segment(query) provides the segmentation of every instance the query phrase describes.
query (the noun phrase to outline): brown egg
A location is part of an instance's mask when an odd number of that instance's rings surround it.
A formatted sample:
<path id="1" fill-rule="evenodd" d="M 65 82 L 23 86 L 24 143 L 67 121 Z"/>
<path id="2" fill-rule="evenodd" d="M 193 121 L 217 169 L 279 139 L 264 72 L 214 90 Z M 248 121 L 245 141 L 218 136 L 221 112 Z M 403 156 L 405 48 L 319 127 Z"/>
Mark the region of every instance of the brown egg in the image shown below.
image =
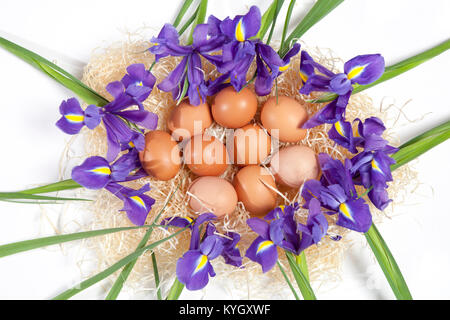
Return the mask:
<path id="1" fill-rule="evenodd" d="M 247 88 L 245 88 L 238 92 L 231 86 L 221 90 L 216 96 L 212 108 L 212 114 L 215 121 L 222 126 L 228 128 L 239 128 L 249 123 L 255 115 L 257 108 L 257 99 L 255 94 Z"/>
<path id="2" fill-rule="evenodd" d="M 271 150 L 271 138 L 258 124 L 249 124 L 236 130 L 234 134 L 234 164 L 241 166 L 259 164 L 267 158 Z"/>
<path id="3" fill-rule="evenodd" d="M 189 138 L 194 135 L 203 133 L 205 129 L 209 127 L 213 122 L 209 106 L 206 102 L 197 106 L 191 105 L 188 100 L 184 100 L 178 106 L 174 106 L 167 120 L 167 127 L 172 133 L 173 138 L 178 141 Z"/>
<path id="4" fill-rule="evenodd" d="M 196 213 L 213 212 L 219 219 L 234 212 L 238 200 L 236 192 L 231 183 L 224 179 L 218 177 L 207 176 L 201 177 L 193 181 L 188 190 L 191 195 L 189 201 L 189 205 Z"/>
<path id="5" fill-rule="evenodd" d="M 310 147 L 299 145 L 295 145 L 280 149 L 277 153 L 274 154 L 271 160 L 271 170 L 275 177 L 277 182 L 293 188 L 298 188 L 306 181 L 310 179 L 316 179 L 319 174 L 319 164 L 315 153 Z"/>
<path id="6" fill-rule="evenodd" d="M 139 158 L 144 169 L 149 175 L 156 178 L 156 179 L 166 181 L 171 179 L 176 176 L 181 166 L 180 150 L 176 141 L 174 141 L 169 133 L 158 130 L 148 132 L 145 136 L 145 149 L 139 153 Z"/>
<path id="7" fill-rule="evenodd" d="M 270 173 L 264 168 L 257 165 L 251 165 L 243 168 L 236 174 L 233 181 L 233 185 L 235 188 L 238 196 L 238 200 L 242 202 L 251 215 L 256 216 L 263 216 L 276 207 L 277 197 L 277 193 L 272 189 L 276 189 L 276 185 L 274 180 Z"/>
<path id="8" fill-rule="evenodd" d="M 228 166 L 228 155 L 225 147 L 219 139 L 209 135 L 204 134 L 202 135 L 196 135 L 191 138 L 184 148 L 184 161 L 192 172 L 200 176 L 218 176 L 225 172 Z"/>
<path id="9" fill-rule="evenodd" d="M 261 112 L 261 121 L 263 125 L 274 138 L 278 135 L 278 139 L 283 142 L 296 142 L 302 140 L 306 135 L 306 129 L 301 129 L 301 126 L 307 121 L 308 117 L 305 107 L 294 99 L 286 96 L 279 96 L 277 105 L 276 97 L 272 97 L 265 102 Z"/>

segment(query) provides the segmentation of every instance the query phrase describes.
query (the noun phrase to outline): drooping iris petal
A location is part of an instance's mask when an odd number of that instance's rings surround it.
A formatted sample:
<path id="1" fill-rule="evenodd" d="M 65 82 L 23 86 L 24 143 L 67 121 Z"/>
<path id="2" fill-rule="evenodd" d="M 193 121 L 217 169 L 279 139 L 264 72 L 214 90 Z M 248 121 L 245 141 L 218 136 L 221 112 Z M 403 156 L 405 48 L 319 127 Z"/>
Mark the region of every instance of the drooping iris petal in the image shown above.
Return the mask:
<path id="1" fill-rule="evenodd" d="M 311 63 L 307 63 L 313 61 L 313 59 L 306 51 L 302 51 L 301 53 L 301 57 L 300 68 L 299 74 L 303 84 L 305 84 L 307 81 L 315 72 L 313 65 Z"/>
<path id="2" fill-rule="evenodd" d="M 353 137 L 353 133 L 351 123 L 343 120 L 335 122 L 331 128 L 328 132 L 329 138 L 353 153 L 357 153 L 357 151 Z"/>
<path id="3" fill-rule="evenodd" d="M 200 250 L 203 254 L 207 256 L 209 260 L 213 260 L 221 254 L 223 250 L 223 243 L 219 236 L 215 235 L 211 235 L 211 236 L 206 237 L 200 245 Z"/>
<path id="4" fill-rule="evenodd" d="M 111 180 L 111 169 L 109 164 L 107 160 L 103 158 L 98 156 L 88 158 L 79 166 L 74 167 L 72 171 L 72 179 L 84 187 L 90 189 L 100 189 L 106 186 Z"/>
<path id="5" fill-rule="evenodd" d="M 187 61 L 188 63 L 188 57 L 184 57 L 180 63 L 178 64 L 176 68 L 172 70 L 168 76 L 162 81 L 158 84 L 158 88 L 163 91 L 165 92 L 169 92 L 176 88 L 178 86 L 186 71 Z"/>
<path id="6" fill-rule="evenodd" d="M 148 71 L 146 69 L 144 64 L 133 64 L 127 67 L 127 73 L 121 80 L 125 87 L 125 92 L 135 98 L 142 102 L 146 99 L 152 90 L 156 80 L 155 76 Z"/>
<path id="7" fill-rule="evenodd" d="M 282 59 L 284 63 L 284 65 L 280 67 L 279 66 L 279 71 L 282 72 L 286 71 L 289 68 L 290 64 L 290 60 L 296 55 L 297 55 L 300 50 L 301 46 L 299 43 L 295 43 L 293 46 L 286 54 Z"/>
<path id="8" fill-rule="evenodd" d="M 355 57 L 348 61 L 344 65 L 344 71 L 347 75 L 348 79 L 352 81 L 352 83 L 357 83 L 363 85 L 369 84 L 375 81 L 383 74 L 385 66 L 385 62 L 383 57 L 379 54 L 369 54 L 367 55 L 360 55 Z"/>
<path id="9" fill-rule="evenodd" d="M 259 8 L 256 6 L 252 6 L 247 14 L 243 16 L 242 21 L 241 28 L 242 26 L 244 37 L 244 39 L 248 39 L 252 37 L 257 35 L 261 26 L 261 14 Z M 236 29 L 236 34 L 238 33 Z"/>
<path id="10" fill-rule="evenodd" d="M 103 112 L 102 109 L 94 105 L 90 105 L 88 106 L 87 106 L 84 112 L 85 113 L 85 117 L 84 122 L 87 127 L 92 130 L 93 129 L 97 127 L 100 123 L 103 116 Z"/>
<path id="11" fill-rule="evenodd" d="M 242 257 L 237 245 L 240 239 L 240 235 L 238 233 L 232 232 L 227 232 L 225 236 L 226 237 L 222 237 L 223 241 L 223 250 L 221 255 L 222 255 L 224 259 L 226 264 L 232 265 L 237 267 L 241 267 L 242 265 Z"/>
<path id="12" fill-rule="evenodd" d="M 251 260 L 260 264 L 262 267 L 263 274 L 274 267 L 278 258 L 277 248 L 275 244 L 271 240 L 265 239 L 259 235 L 253 242 L 247 250 L 245 256 Z"/>
<path id="13" fill-rule="evenodd" d="M 179 42 L 177 29 L 171 25 L 167 23 L 163 27 L 157 37 L 152 37 L 151 41 L 154 45 L 148 50 L 155 55 L 155 61 L 158 62 L 162 58 L 167 56 L 171 54 L 170 50 L 168 46 L 170 44 L 178 44 Z"/>
<path id="14" fill-rule="evenodd" d="M 373 189 L 369 191 L 368 196 L 370 200 L 374 205 L 374 206 L 380 210 L 384 210 L 389 204 L 392 200 L 393 199 L 389 199 L 388 191 L 384 188 L 373 188 Z"/>
<path id="15" fill-rule="evenodd" d="M 204 213 L 200 215 L 195 220 L 192 230 L 190 245 L 190 249 L 192 250 L 196 250 L 200 248 L 200 232 L 199 228 L 203 223 L 211 221 L 217 219 L 217 216 L 212 213 Z"/>
<path id="16" fill-rule="evenodd" d="M 79 133 L 82 128 L 85 124 L 85 115 L 77 99 L 73 98 L 68 99 L 62 102 L 59 108 L 60 114 L 63 116 L 56 122 L 56 126 L 64 132 L 68 134 L 73 135 Z"/>
<path id="17" fill-rule="evenodd" d="M 212 267 L 209 261 L 207 256 L 203 254 L 198 250 L 189 250 L 177 261 L 176 272 L 178 280 L 185 285 L 188 290 L 198 290 L 204 288 L 208 284 L 209 280 L 209 275 L 214 272 Z"/>
<path id="18" fill-rule="evenodd" d="M 339 213 L 338 220 L 336 224 L 343 227 L 359 232 L 367 232 L 372 224 L 372 218 L 369 207 L 362 197 L 358 199 L 353 199 L 341 204 L 339 207 Z"/>
<path id="19" fill-rule="evenodd" d="M 307 121 L 303 124 L 302 128 L 308 129 L 326 123 L 334 123 L 341 120 L 343 117 L 343 113 L 345 110 L 345 108 L 339 107 L 337 104 L 337 100 L 334 100 L 328 104 L 324 107 L 318 111 Z"/>
<path id="20" fill-rule="evenodd" d="M 247 225 L 256 233 L 265 239 L 270 239 L 270 228 L 268 223 L 260 218 L 255 217 L 247 220 Z"/>
<path id="21" fill-rule="evenodd" d="M 338 74 L 337 74 L 332 77 L 331 78 L 329 84 L 330 88 L 330 92 L 331 91 L 339 95 L 343 95 L 352 90 L 352 85 L 350 80 L 348 79 L 346 74 L 342 73 Z"/>
<path id="22" fill-rule="evenodd" d="M 184 228 L 188 226 L 192 229 L 192 225 L 193 219 L 187 216 L 185 217 L 174 217 L 166 218 L 162 220 L 161 225 L 172 226 L 177 227 Z"/>
<path id="23" fill-rule="evenodd" d="M 157 127 L 158 121 L 158 117 L 155 113 L 147 111 L 135 110 L 125 110 L 127 111 L 123 111 L 115 113 L 115 114 L 120 116 L 130 121 L 147 129 L 151 130 L 155 130 Z"/>
<path id="24" fill-rule="evenodd" d="M 120 119 L 116 116 L 112 114 L 106 113 L 103 118 L 103 122 L 106 128 L 108 148 L 106 159 L 110 162 L 114 161 L 121 149 L 121 145 L 124 143 L 128 143 L 132 138 L 135 131 L 131 129 Z"/>
<path id="25" fill-rule="evenodd" d="M 133 149 L 127 153 L 123 155 L 118 159 L 110 166 L 112 171 L 111 176 L 112 181 L 119 182 L 126 181 L 127 178 L 132 172 L 141 167 L 141 164 L 139 160 L 137 149 Z"/>
<path id="26" fill-rule="evenodd" d="M 319 243 L 323 237 L 327 234 L 328 227 L 328 223 L 325 217 L 321 212 L 320 207 L 320 203 L 317 199 L 313 198 L 309 204 L 309 212 L 306 225 L 300 224 L 300 222 L 297 226 L 298 230 L 301 231 L 301 240 L 300 247 L 299 251 L 303 251 L 311 245 Z"/>
<path id="27" fill-rule="evenodd" d="M 255 93 L 260 96 L 264 96 L 269 94 L 271 92 L 273 84 L 274 79 L 273 74 L 270 73 L 259 56 L 257 56 L 257 76 L 256 76 L 254 88 L 255 88 Z"/>
<path id="28" fill-rule="evenodd" d="M 122 210 L 126 212 L 128 217 L 133 224 L 137 225 L 144 225 L 146 219 L 152 207 L 156 200 L 143 193 L 150 189 L 148 184 L 138 190 L 135 190 L 126 192 L 124 199 L 124 206 Z"/>

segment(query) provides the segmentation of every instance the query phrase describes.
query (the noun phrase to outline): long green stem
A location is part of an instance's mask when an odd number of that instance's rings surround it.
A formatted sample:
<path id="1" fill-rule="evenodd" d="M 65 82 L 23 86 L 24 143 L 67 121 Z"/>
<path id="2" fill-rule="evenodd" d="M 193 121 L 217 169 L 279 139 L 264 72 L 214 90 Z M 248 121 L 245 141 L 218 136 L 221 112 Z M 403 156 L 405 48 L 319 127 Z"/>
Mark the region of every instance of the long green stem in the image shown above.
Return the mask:
<path id="1" fill-rule="evenodd" d="M 44 247 L 63 243 L 83 239 L 85 239 L 102 235 L 124 231 L 133 230 L 141 228 L 149 228 L 152 226 L 138 226 L 136 227 L 127 227 L 113 228 L 90 231 L 61 235 L 52 236 L 29 240 L 11 243 L 0 246 L 0 258 L 22 252 Z"/>
<path id="2" fill-rule="evenodd" d="M 281 8 L 284 3 L 284 0 L 276 0 L 276 9 L 274 14 L 273 17 L 272 25 L 267 39 L 266 44 L 270 44 L 271 39 L 274 31 L 278 15 Z"/>
<path id="3" fill-rule="evenodd" d="M 123 269 L 111 288 L 105 300 L 116 300 L 119 294 L 122 289 L 125 282 L 128 278 L 137 261 L 137 258 L 127 264 Z M 174 195 L 179 189 L 181 182 L 173 192 L 172 192 L 167 201 L 153 220 L 152 226 L 156 226 L 162 214 L 165 210 L 168 204 L 172 199 Z M 149 228 L 135 250 L 143 248 L 147 243 L 153 231 L 153 228 Z"/>
<path id="4" fill-rule="evenodd" d="M 196 17 L 198 13 L 199 7 L 195 10 L 195 11 L 182 27 L 180 28 L 179 32 L 178 32 L 180 36 L 184 33 L 187 28 L 192 24 Z"/>
<path id="5" fill-rule="evenodd" d="M 22 47 L 1 37 L 0 38 L 0 46 L 7 50 L 36 68 L 40 70 L 58 82 L 73 92 L 88 104 L 94 104 L 98 106 L 105 106 L 109 101 L 84 84 L 75 77 L 63 69 L 46 59 L 37 54 Z"/>
<path id="6" fill-rule="evenodd" d="M 280 48 L 284 46 L 288 29 L 292 13 L 296 0 L 291 0 L 289 5 L 288 8 L 285 20 L 284 26 L 283 28 L 281 41 Z"/>
<path id="7" fill-rule="evenodd" d="M 287 53 L 292 42 L 296 41 L 301 38 L 301 36 L 319 21 L 333 10 L 340 4 L 344 1 L 342 0 L 318 0 L 315 4 L 287 38 L 278 52 L 281 57 L 282 57 Z"/>
<path id="8" fill-rule="evenodd" d="M 185 0 L 180 10 L 173 23 L 174 28 L 178 27 L 179 24 L 184 16 L 186 12 L 192 4 L 193 0 Z"/>
<path id="9" fill-rule="evenodd" d="M 55 300 L 63 300 L 68 299 L 73 296 L 106 278 L 127 264 L 136 259 L 140 256 L 147 251 L 152 249 L 156 247 L 162 243 L 176 236 L 187 229 L 184 228 L 169 236 L 144 247 L 135 251 L 131 254 L 118 261 L 111 266 L 101 272 L 90 278 L 86 280 L 67 290 L 53 298 Z"/>
<path id="10" fill-rule="evenodd" d="M 395 295 L 398 300 L 412 300 L 412 297 L 400 270 L 387 245 L 383 239 L 381 235 L 373 223 L 370 229 L 364 234 L 369 244 L 393 291 Z"/>
<path id="11" fill-rule="evenodd" d="M 362 91 L 402 74 L 431 59 L 437 56 L 450 49 L 450 40 L 448 40 L 436 46 L 422 52 L 418 54 L 408 58 L 397 63 L 386 67 L 384 72 L 382 76 L 376 81 L 370 84 L 366 85 L 354 85 L 354 89 L 351 94 L 355 94 Z M 335 99 L 339 95 L 332 93 L 327 93 L 316 99 L 307 100 L 308 102 L 315 103 L 322 103 L 331 101 Z"/>
<path id="12" fill-rule="evenodd" d="M 160 285 L 159 274 L 158 270 L 156 257 L 155 252 L 152 252 L 152 264 L 154 273 L 155 285 L 156 289 L 157 287 L 157 298 L 158 300 L 162 300 L 162 296 L 161 291 L 159 285 Z"/>
<path id="13" fill-rule="evenodd" d="M 191 29 L 191 32 L 188 39 L 188 45 L 192 44 L 193 40 L 193 33 L 197 25 L 200 24 L 204 23 L 206 15 L 208 0 L 201 0 L 200 4 L 198 8 L 196 16 L 195 21 Z"/>
<path id="14" fill-rule="evenodd" d="M 175 278 L 174 282 L 170 290 L 166 299 L 167 300 L 178 300 L 184 288 L 184 284 L 181 283 L 178 279 L 179 278 Z"/>
<path id="15" fill-rule="evenodd" d="M 261 18 L 261 25 L 260 29 L 255 37 L 259 39 L 263 39 L 269 28 L 273 20 L 274 15 L 277 7 L 277 0 L 273 0 L 272 4 L 269 7 L 264 13 Z"/>
<path id="16" fill-rule="evenodd" d="M 294 255 L 290 252 L 285 250 L 285 253 L 289 263 L 292 272 L 299 288 L 302 295 L 305 300 L 316 300 L 316 297 L 313 290 L 310 285 L 310 284 L 305 275 L 302 271 L 299 266 L 296 262 Z"/>
<path id="17" fill-rule="evenodd" d="M 284 269 L 280 263 L 281 262 L 277 261 L 277 264 L 285 280 L 292 292 L 296 300 L 300 300 L 299 297 L 292 284 Z"/>

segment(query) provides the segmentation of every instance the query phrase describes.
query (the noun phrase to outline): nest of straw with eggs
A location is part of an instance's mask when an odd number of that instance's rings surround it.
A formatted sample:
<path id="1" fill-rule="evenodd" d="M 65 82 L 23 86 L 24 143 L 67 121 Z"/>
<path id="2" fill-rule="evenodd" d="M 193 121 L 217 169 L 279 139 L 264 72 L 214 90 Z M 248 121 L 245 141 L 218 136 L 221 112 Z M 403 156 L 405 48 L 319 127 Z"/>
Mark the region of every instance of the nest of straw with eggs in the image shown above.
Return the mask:
<path id="1" fill-rule="evenodd" d="M 272 299 L 289 297 L 291 294 L 280 272 L 276 267 L 264 275 L 259 265 L 245 258 L 240 269 L 225 264 L 220 258 L 212 261 L 216 275 L 202 292 L 206 297 L 236 299 Z M 83 82 L 106 97 L 111 98 L 104 88 L 108 83 L 122 78 L 128 65 L 142 62 L 148 69 L 155 59 L 147 50 L 151 43 L 140 39 L 117 44 L 96 52 L 84 70 Z M 150 182 L 151 190 L 147 193 L 157 201 L 146 219 L 149 223 L 163 209 L 162 218 L 177 216 L 194 216 L 198 215 L 189 204 L 193 195 L 187 190 L 198 176 L 192 172 L 185 163 L 181 163 L 178 173 L 169 181 L 162 181 L 152 177 L 146 177 L 136 181 L 128 182 L 128 186 L 136 189 Z M 339 242 L 326 238 L 318 245 L 306 249 L 306 253 L 312 286 L 323 285 L 327 288 L 336 284 L 340 277 L 340 268 L 344 252 L 352 242 L 345 237 L 350 231 L 335 225 L 333 216 L 329 216 L 330 232 L 343 236 Z M 146 231 L 138 229 L 93 239 L 87 242 L 88 247 L 96 252 L 97 268 L 92 273 L 101 270 L 134 251 Z M 292 59 L 290 68 L 280 76 L 270 95 L 257 98 L 257 111 L 249 124 L 267 132 L 261 124 L 261 108 L 268 99 L 290 97 L 302 105 L 310 117 L 324 105 L 306 103 L 303 96 L 298 93 L 301 83 L 298 73 L 300 61 L 299 55 Z M 132 226 L 125 213 L 119 211 L 122 203 L 108 191 L 102 190 L 95 193 L 95 200 L 86 208 L 93 216 L 86 229 Z M 177 260 L 189 249 L 190 232 L 185 232 L 160 245 L 153 250 L 157 258 L 162 290 L 167 290 L 174 281 Z M 337 145 L 327 137 L 329 124 L 306 130 L 303 138 L 296 142 L 279 142 L 279 148 L 294 145 L 308 146 L 317 154 L 322 152 L 330 154 L 334 158 L 343 159 L 349 156 L 348 151 Z M 238 202 L 231 212 L 215 223 L 218 231 L 233 231 L 242 236 L 238 246 L 242 255 L 257 235 L 245 224 L 250 215 L 242 202 Z M 154 284 L 151 252 L 147 252 L 139 258 L 126 284 L 127 288 L 135 293 L 144 292 L 157 294 Z M 159 115 L 158 130 L 169 132 L 168 119 L 173 109 L 177 107 L 170 93 L 162 92 L 155 86 L 151 94 L 144 103 L 146 109 Z M 346 113 L 349 118 L 364 118 L 376 116 L 387 122 L 387 115 L 374 107 L 370 98 L 362 93 L 351 97 Z M 83 130 L 85 156 L 106 154 L 107 149 L 105 129 L 100 126 L 93 130 Z M 276 206 L 301 202 L 300 187 L 289 187 L 277 183 L 274 187 Z M 393 172 L 394 179 L 389 188 L 390 197 L 396 200 L 406 182 L 413 174 L 407 165 Z M 332 55 L 330 50 L 320 50 L 309 47 L 308 51 L 316 61 L 336 72 L 335 63 L 341 61 Z M 152 70 L 159 83 L 180 61 L 175 57 L 168 57 L 159 61 Z M 228 130 L 214 121 L 204 132 L 225 145 Z M 242 166 L 228 165 L 220 177 L 231 183 Z M 148 242 L 153 242 L 168 236 L 172 231 L 157 227 Z M 207 61 L 203 61 L 205 78 L 218 77 L 217 71 Z M 268 156 L 259 166 L 270 173 L 270 161 L 274 153 L 273 147 Z M 307 211 L 301 209 L 296 214 L 299 222 L 306 221 Z M 208 296 L 208 289 L 211 285 L 218 289 L 220 296 Z M 371 205 L 371 211 L 376 222 L 383 215 Z M 208 97 L 208 106 L 213 105 L 215 97 Z M 284 255 L 279 254 L 281 263 L 287 265 Z M 256 66 L 251 66 L 248 76 L 253 74 Z M 113 283 L 115 277 L 111 277 L 105 288 Z M 249 84 L 247 91 L 253 92 L 253 85 Z M 392 137 L 384 137 L 395 143 Z M 267 201 L 261 196 L 260 202 Z"/>

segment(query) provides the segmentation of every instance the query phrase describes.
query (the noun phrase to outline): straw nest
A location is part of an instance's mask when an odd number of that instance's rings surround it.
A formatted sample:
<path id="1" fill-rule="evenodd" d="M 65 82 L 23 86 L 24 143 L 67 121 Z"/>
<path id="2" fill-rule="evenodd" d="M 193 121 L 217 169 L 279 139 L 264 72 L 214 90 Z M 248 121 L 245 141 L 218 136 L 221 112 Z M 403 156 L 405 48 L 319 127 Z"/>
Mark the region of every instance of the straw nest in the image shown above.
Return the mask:
<path id="1" fill-rule="evenodd" d="M 212 262 L 217 276 L 211 280 L 220 293 L 213 298 L 234 299 L 254 299 L 293 298 L 278 268 L 274 268 L 266 274 L 262 274 L 260 266 L 244 257 L 244 268 L 238 269 L 224 264 L 222 259 L 218 258 Z M 143 63 L 148 67 L 152 64 L 154 57 L 146 50 L 151 45 L 146 40 L 130 40 L 98 51 L 92 57 L 83 74 L 83 81 L 89 86 L 106 97 L 112 98 L 104 89 L 109 82 L 120 80 L 125 73 L 128 65 L 135 63 Z M 316 288 L 322 285 L 336 284 L 340 277 L 340 268 L 344 252 L 352 244 L 348 238 L 349 231 L 333 224 L 335 217 L 329 217 L 331 227 L 328 232 L 341 235 L 343 240 L 335 241 L 325 238 L 319 245 L 308 248 L 306 252 L 312 285 Z M 187 204 L 187 188 L 195 177 L 187 167 L 183 167 L 177 176 L 169 182 L 158 181 L 149 177 L 128 183 L 130 187 L 137 188 L 149 182 L 152 189 L 148 194 L 157 200 L 147 219 L 149 223 L 164 206 L 171 194 L 175 192 L 173 197 L 165 208 L 162 217 L 193 215 L 192 211 Z M 93 272 L 98 272 L 134 251 L 146 231 L 139 229 L 104 236 L 85 242 L 89 249 L 95 250 L 97 266 Z M 95 192 L 95 201 L 86 206 L 92 217 L 87 229 L 108 228 L 131 225 L 124 212 L 119 212 L 122 206 L 122 202 L 105 190 Z M 159 246 L 154 251 L 158 264 L 162 290 L 166 291 L 174 279 L 177 259 L 188 249 L 190 232 L 185 232 Z M 147 252 L 139 258 L 126 284 L 127 288 L 134 294 L 141 292 L 155 293 L 151 252 Z M 278 78 L 278 94 L 292 97 L 304 104 L 310 116 L 324 105 L 306 103 L 303 96 L 298 93 L 300 82 L 298 74 L 300 59 L 298 54 L 291 62 L 291 67 Z M 328 125 L 323 125 L 309 130 L 307 136 L 298 143 L 310 146 L 317 153 L 324 152 L 339 160 L 351 155 L 344 149 L 336 145 L 327 137 Z M 245 221 L 250 217 L 240 202 L 235 213 L 218 222 L 217 226 L 220 231 L 234 231 L 239 233 L 242 239 L 238 246 L 243 254 L 255 237 L 254 233 L 248 228 Z M 144 104 L 145 108 L 159 116 L 158 129 L 166 130 L 166 118 L 175 104 L 170 93 L 161 92 L 156 86 Z M 347 119 L 364 118 L 376 116 L 387 122 L 387 113 L 373 106 L 372 100 L 364 94 L 357 94 L 351 97 L 347 110 Z M 83 156 L 105 155 L 107 150 L 105 129 L 100 126 L 94 130 L 83 130 L 85 151 Z M 402 193 L 414 174 L 406 165 L 394 172 L 394 182 L 390 184 L 389 192 L 394 201 L 401 201 Z M 336 65 L 342 66 L 342 61 L 334 56 L 330 50 L 321 50 L 304 46 L 317 61 L 332 70 L 337 71 Z M 152 71 L 159 82 L 178 64 L 179 58 L 169 57 L 163 59 L 155 65 Z M 279 205 L 301 200 L 298 190 L 280 188 Z M 158 228 L 153 231 L 150 242 L 166 237 L 173 231 Z M 224 137 L 224 128 L 214 125 L 207 131 L 223 141 Z M 204 70 L 206 77 L 218 76 L 212 65 L 204 61 Z M 231 166 L 222 176 L 231 181 L 237 169 Z M 372 206 L 375 222 L 385 215 Z M 258 97 L 260 107 L 271 96 L 275 95 L 275 87 L 270 96 Z M 307 212 L 302 209 L 297 213 L 299 221 L 305 221 Z M 387 129 L 386 136 L 394 146 L 396 142 Z M 284 254 L 279 254 L 283 266 L 288 267 Z M 112 276 L 110 282 L 104 286 L 106 290 L 116 278 Z M 259 123 L 259 111 L 254 120 Z M 254 65 L 248 75 L 253 74 Z"/>

